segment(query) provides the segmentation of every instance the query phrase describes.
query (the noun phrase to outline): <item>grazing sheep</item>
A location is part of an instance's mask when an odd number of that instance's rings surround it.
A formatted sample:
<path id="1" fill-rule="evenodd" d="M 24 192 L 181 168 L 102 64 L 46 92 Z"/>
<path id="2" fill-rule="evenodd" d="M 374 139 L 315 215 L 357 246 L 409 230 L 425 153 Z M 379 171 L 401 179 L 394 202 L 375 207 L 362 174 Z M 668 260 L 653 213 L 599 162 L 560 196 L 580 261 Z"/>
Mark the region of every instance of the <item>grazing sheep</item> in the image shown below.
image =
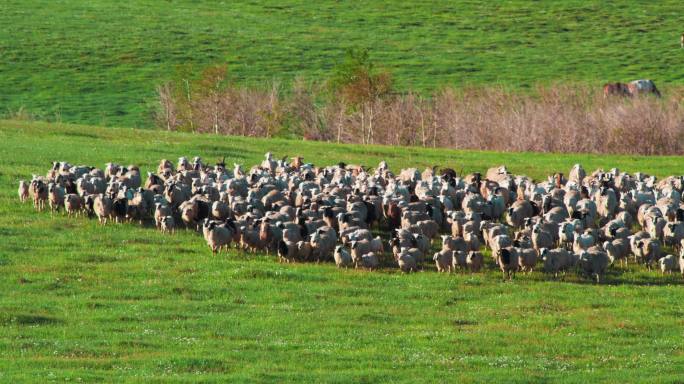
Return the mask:
<path id="1" fill-rule="evenodd" d="M 467 255 L 466 262 L 467 268 L 472 272 L 478 272 L 482 267 L 484 263 L 484 259 L 482 253 L 477 251 L 470 251 Z"/>
<path id="2" fill-rule="evenodd" d="M 452 272 L 452 264 L 453 256 L 454 252 L 449 250 L 443 250 L 434 254 L 433 259 L 435 262 L 438 272 Z"/>
<path id="3" fill-rule="evenodd" d="M 21 202 L 21 203 L 25 203 L 28 200 L 29 196 L 29 187 L 28 183 L 24 180 L 20 180 L 18 190 L 18 195 Z"/>
<path id="4" fill-rule="evenodd" d="M 679 261 L 676 256 L 672 255 L 673 254 L 669 254 L 657 260 L 658 261 L 662 275 L 666 273 L 670 274 L 674 271 L 679 270 Z"/>
<path id="5" fill-rule="evenodd" d="M 168 215 L 170 216 L 163 216 L 160 221 L 160 227 L 159 227 L 162 233 L 175 233 L 175 221 L 173 217 L 173 216 Z"/>

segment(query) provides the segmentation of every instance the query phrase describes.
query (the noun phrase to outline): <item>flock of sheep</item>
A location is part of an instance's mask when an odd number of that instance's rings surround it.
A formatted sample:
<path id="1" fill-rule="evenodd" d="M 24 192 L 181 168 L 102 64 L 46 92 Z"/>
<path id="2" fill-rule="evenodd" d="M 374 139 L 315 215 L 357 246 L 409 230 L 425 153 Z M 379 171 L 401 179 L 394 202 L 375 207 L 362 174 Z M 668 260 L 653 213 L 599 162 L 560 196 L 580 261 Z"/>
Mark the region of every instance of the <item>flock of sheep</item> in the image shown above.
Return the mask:
<path id="1" fill-rule="evenodd" d="M 397 176 L 382 162 L 374 170 L 342 163 L 321 168 L 304 162 L 301 157 L 276 160 L 267 152 L 265 161 L 245 172 L 239 164 L 228 170 L 223 159 L 214 165 L 204 164 L 201 158 L 180 158 L 177 165 L 162 159 L 155 173 L 149 172 L 144 183 L 138 167 L 107 163 L 104 169 L 55 161 L 46 175 L 19 182 L 19 196 L 22 201 L 32 199 L 36 209 L 65 210 L 68 215 L 96 216 L 100 222 L 151 221 L 163 232 L 172 232 L 180 226 L 201 232 L 213 253 L 235 244 L 240 250 L 275 252 L 281 261 L 334 261 L 338 267 L 374 268 L 393 265 L 405 272 L 418 271 L 431 253 L 433 240 L 441 235 L 441 249 L 432 256 L 438 271 L 468 270 L 475 273 L 486 265 L 481 247 L 490 249 L 494 261 L 505 277 L 512 278 L 517 271 L 531 271 L 541 264 L 544 272 L 555 275 L 573 269 L 599 280 L 614 263 L 626 263 L 630 258 L 651 268 L 656 263 L 664 274 L 679 271 L 684 277 L 684 205 L 682 201 L 684 177 L 669 177 L 659 181 L 650 175 L 598 170 L 589 174 L 577 163 L 566 177 L 560 172 L 541 182 L 509 173 L 505 166 L 491 168 L 484 174 L 459 175 L 453 169 L 402 169 Z M 389 233 L 388 243 L 372 233 Z M 679 251 L 679 256 L 664 253 L 666 248 Z"/>

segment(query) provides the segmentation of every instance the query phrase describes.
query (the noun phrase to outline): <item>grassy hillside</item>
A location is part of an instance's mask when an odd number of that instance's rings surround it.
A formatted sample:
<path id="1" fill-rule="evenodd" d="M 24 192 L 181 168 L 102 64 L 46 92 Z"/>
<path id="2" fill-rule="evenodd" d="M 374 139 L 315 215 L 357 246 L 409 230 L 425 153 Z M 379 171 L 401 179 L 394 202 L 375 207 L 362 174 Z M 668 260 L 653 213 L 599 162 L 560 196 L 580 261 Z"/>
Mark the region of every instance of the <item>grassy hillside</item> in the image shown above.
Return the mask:
<path id="1" fill-rule="evenodd" d="M 568 381 L 634 382 L 639 381 L 670 382 L 681 380 L 683 319 L 681 277 L 662 277 L 634 266 L 612 269 L 605 285 L 595 286 L 572 274 L 561 283 L 536 272 L 504 284 L 490 264 L 486 273 L 439 275 L 432 270 L 405 276 L 388 269 L 379 272 L 341 271 L 328 264 L 277 265 L 273 256 L 228 254 L 213 257 L 198 235 L 183 231 L 172 236 L 134 225 L 96 225 L 96 221 L 35 212 L 15 197 L 16 180 L 44 171 L 54 159 L 102 166 L 107 161 L 139 164 L 144 171 L 156 167 L 157 159 L 199 154 L 208 160 L 225 155 L 228 162 L 255 163 L 268 149 L 279 155 L 301 155 L 320 164 L 344 161 L 371 164 L 386 158 L 390 166 L 445 164 L 470 171 L 503 162 L 513 170 L 539 177 L 581 161 L 588 168 L 613 166 L 663 175 L 683 169 L 684 158 L 597 157 L 483 153 L 368 146 L 363 148 L 308 142 L 191 135 L 123 129 L 0 121 L 0 164 L 0 327 L 0 382 L 91 381 L 157 381 L 362 382 L 397 381 L 529 382 Z"/>
<path id="2" fill-rule="evenodd" d="M 104 0 L 59 2 L 40 0 L 4 0 L 0 14 L 0 111 L 23 107 L 45 119 L 60 119 L 67 122 L 130 126 L 150 126 L 149 105 L 156 84 L 172 75 L 176 66 L 192 64 L 196 67 L 227 62 L 234 79 L 247 84 L 277 79 L 287 82 L 296 76 L 321 80 L 350 47 L 368 47 L 378 63 L 393 72 L 398 88 L 429 91 L 447 84 L 505 84 L 522 89 L 538 82 L 563 81 L 595 82 L 649 78 L 662 85 L 682 82 L 684 52 L 678 45 L 684 19 L 679 1 L 640 2 L 536 1 L 478 2 L 466 1 L 401 3 L 384 1 L 342 2 L 279 1 L 275 2 L 151 1 L 120 2 Z"/>

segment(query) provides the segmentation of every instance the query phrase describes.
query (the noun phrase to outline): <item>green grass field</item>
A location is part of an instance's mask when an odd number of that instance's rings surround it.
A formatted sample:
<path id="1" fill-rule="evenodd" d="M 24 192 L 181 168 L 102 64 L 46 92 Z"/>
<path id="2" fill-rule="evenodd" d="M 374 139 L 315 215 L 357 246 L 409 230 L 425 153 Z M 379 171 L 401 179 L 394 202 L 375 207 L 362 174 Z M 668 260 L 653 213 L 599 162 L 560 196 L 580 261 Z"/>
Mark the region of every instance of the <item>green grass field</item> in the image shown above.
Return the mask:
<path id="1" fill-rule="evenodd" d="M 538 82 L 599 82 L 650 78 L 666 90 L 668 85 L 679 84 L 684 77 L 684 50 L 678 46 L 684 20 L 679 1 L 638 2 L 564 1 L 537 1 L 477 2 L 460 0 L 447 2 L 406 2 L 375 1 L 359 2 L 303 1 L 227 2 L 205 1 L 144 1 L 126 2 L 103 0 L 58 2 L 42 0 L 4 0 L 0 10 L 0 113 L 23 108 L 43 119 L 104 125 L 151 126 L 150 112 L 157 84 L 173 75 L 178 65 L 193 65 L 198 70 L 210 64 L 228 63 L 232 77 L 240 84 L 260 84 L 274 79 L 286 83 L 298 76 L 311 80 L 323 80 L 349 47 L 368 47 L 375 62 L 391 71 L 399 90 L 414 89 L 425 93 L 449 84 L 503 84 L 523 90 Z"/>
<path id="2" fill-rule="evenodd" d="M 684 378 L 684 314 L 681 276 L 664 276 L 633 265 L 612 268 L 604 285 L 597 286 L 571 273 L 562 281 L 553 281 L 538 272 L 504 283 L 490 262 L 486 273 L 438 275 L 430 265 L 426 271 L 405 276 L 391 269 L 374 272 L 338 270 L 331 264 L 278 265 L 273 256 L 227 254 L 213 256 L 198 234 L 182 231 L 172 236 L 132 224 L 99 226 L 95 221 L 34 212 L 30 204 L 20 205 L 15 193 L 18 179 L 45 172 L 53 159 L 101 166 L 108 161 L 139 164 L 143 171 L 156 167 L 159 158 L 199 155 L 209 161 L 225 154 L 227 163 L 255 164 L 268 149 L 279 155 L 300 155 L 321 165 L 343 161 L 373 165 L 385 158 L 391 167 L 440 164 L 470 171 L 505 162 L 513 172 L 540 177 L 581 161 L 587 169 L 616 166 L 628 171 L 644 171 L 661 176 L 682 171 L 684 158 L 521 154 L 339 145 L 311 142 L 223 137 L 82 126 L 0 121 L 0 308 L 0 382 L 86 381 L 91 382 L 168 382 L 198 380 L 206 382 L 589 382 L 681 382 Z"/>

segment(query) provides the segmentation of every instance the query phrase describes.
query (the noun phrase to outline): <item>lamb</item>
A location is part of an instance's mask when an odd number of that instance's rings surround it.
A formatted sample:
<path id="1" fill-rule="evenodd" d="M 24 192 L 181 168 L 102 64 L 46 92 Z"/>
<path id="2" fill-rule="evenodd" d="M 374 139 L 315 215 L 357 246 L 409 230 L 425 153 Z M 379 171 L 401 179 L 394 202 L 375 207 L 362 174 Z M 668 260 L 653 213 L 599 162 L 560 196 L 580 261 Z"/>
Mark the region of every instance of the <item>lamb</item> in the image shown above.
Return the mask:
<path id="1" fill-rule="evenodd" d="M 513 247 L 508 247 L 499 249 L 497 253 L 497 263 L 501 269 L 504 281 L 507 277 L 511 281 L 519 267 L 518 257 L 517 253 Z"/>
<path id="2" fill-rule="evenodd" d="M 453 256 L 454 252 L 449 250 L 443 250 L 434 254 L 433 259 L 435 262 L 438 272 L 452 272 L 452 264 Z"/>
<path id="3" fill-rule="evenodd" d="M 160 221 L 160 225 L 159 227 L 162 233 L 175 233 L 175 221 L 173 217 L 174 216 L 166 215 L 168 216 L 163 216 Z"/>
<path id="4" fill-rule="evenodd" d="M 658 260 L 660 268 L 662 274 L 668 273 L 669 274 L 679 269 L 679 261 L 673 254 L 669 254 Z"/>
<path id="5" fill-rule="evenodd" d="M 347 268 L 352 265 L 352 259 L 351 255 L 342 245 L 338 245 L 335 249 L 334 256 L 335 263 L 338 268 Z"/>
<path id="6" fill-rule="evenodd" d="M 467 253 L 466 264 L 468 269 L 472 272 L 477 272 L 483 267 L 484 259 L 482 253 L 477 251 L 472 251 Z"/>
<path id="7" fill-rule="evenodd" d="M 24 203 L 28 200 L 29 196 L 29 187 L 28 183 L 24 180 L 20 180 L 19 182 L 18 193 L 19 198 L 21 202 L 22 203 Z"/>

